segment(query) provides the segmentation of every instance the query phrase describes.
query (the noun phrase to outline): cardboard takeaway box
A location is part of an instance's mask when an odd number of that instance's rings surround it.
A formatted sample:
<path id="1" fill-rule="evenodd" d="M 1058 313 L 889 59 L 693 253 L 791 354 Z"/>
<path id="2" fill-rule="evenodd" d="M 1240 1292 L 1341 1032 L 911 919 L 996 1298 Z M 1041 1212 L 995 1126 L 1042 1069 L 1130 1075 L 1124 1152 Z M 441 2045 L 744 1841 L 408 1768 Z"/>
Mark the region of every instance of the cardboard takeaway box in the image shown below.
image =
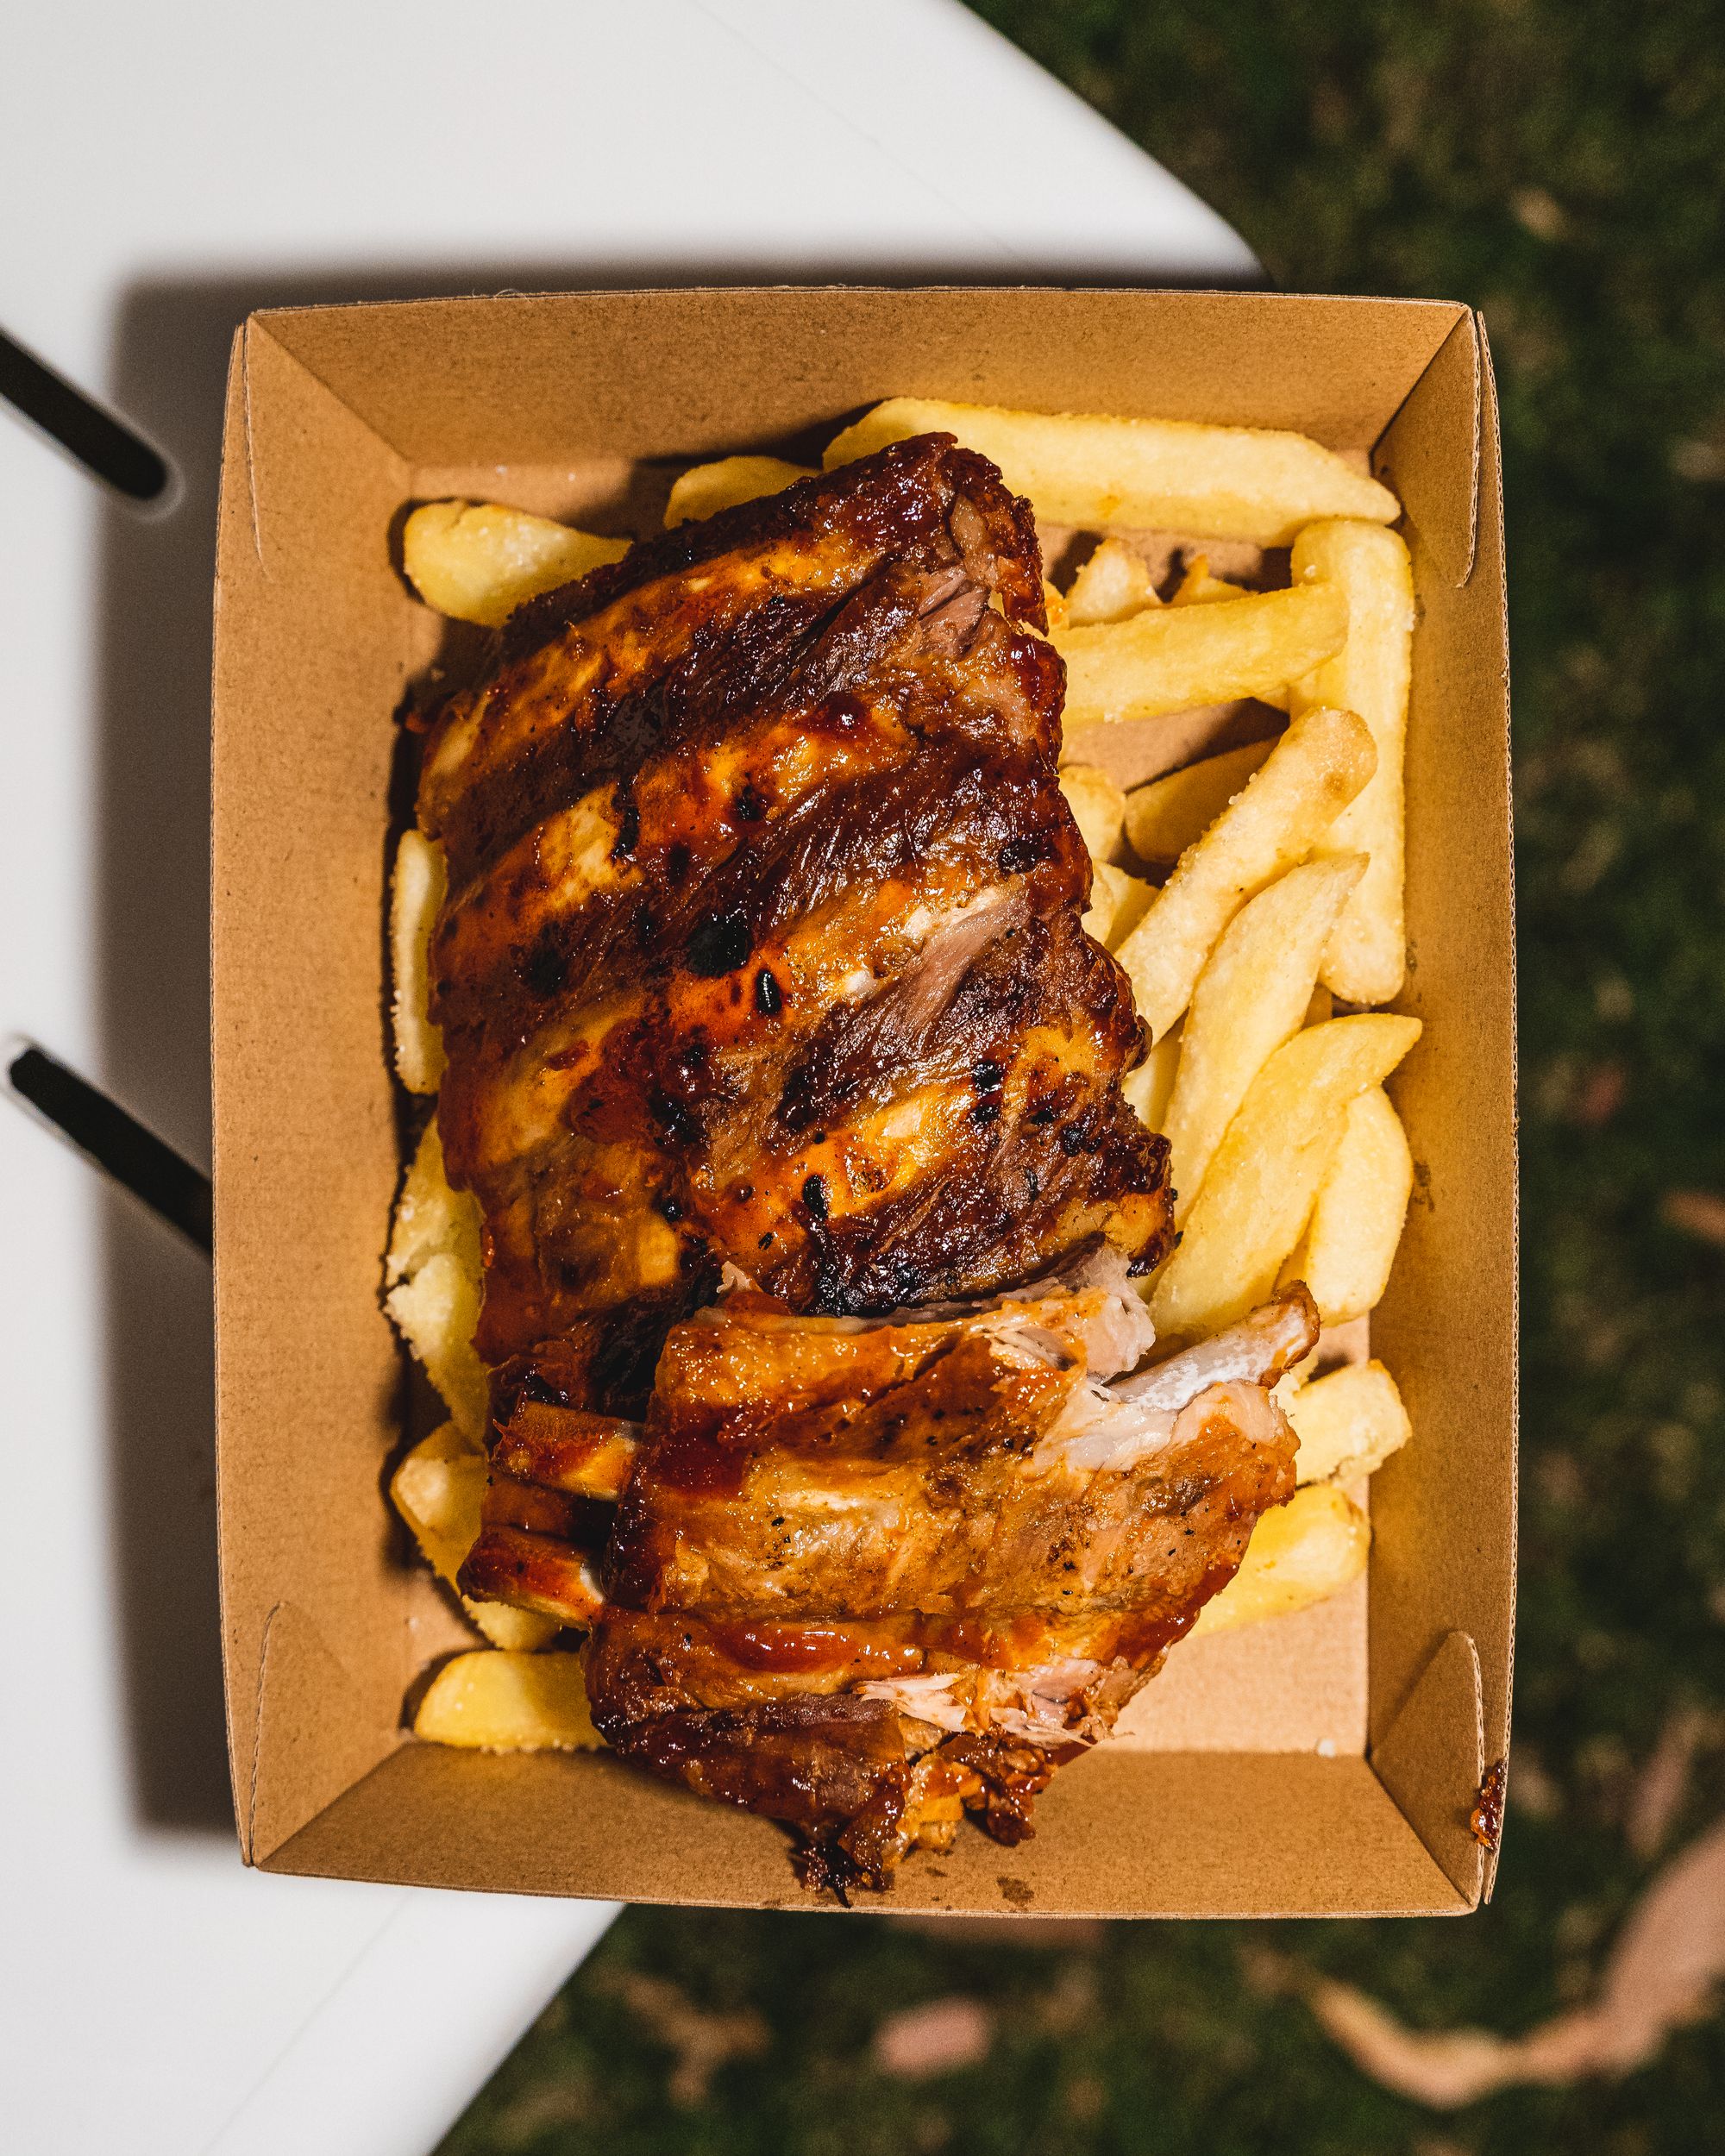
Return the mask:
<path id="1" fill-rule="evenodd" d="M 404 1698 L 430 1660 L 471 1640 L 437 1586 L 404 1551 L 382 1491 L 399 1439 L 400 1351 L 380 1307 L 380 1257 L 400 1162 L 386 1037 L 382 930 L 398 706 L 442 634 L 392 566 L 403 506 L 430 496 L 494 497 L 622 533 L 655 528 L 670 478 L 688 461 L 735 450 L 811 454 L 856 410 L 892 393 L 1299 429 L 1370 461 L 1403 502 L 1420 605 L 1408 765 L 1409 1008 L 1427 1031 L 1393 1087 L 1418 1161 L 1414 1206 L 1371 1343 L 1402 1386 L 1416 1436 L 1371 1485 L 1376 1539 L 1367 1581 L 1320 1609 L 1179 1646 L 1113 1743 L 1062 1771 L 1038 1805 L 1036 1838 L 1011 1850 L 967 1827 L 949 1857 L 914 1856 L 880 1907 L 905 1910 L 1129 1915 L 1463 1913 L 1488 1891 L 1493 1861 L 1467 1825 L 1483 1773 L 1507 1752 L 1513 1608 L 1515 1342 L 1514 1071 L 1504 580 L 1496 404 L 1480 323 L 1453 304 L 1143 291 L 760 289 L 555 295 L 290 310 L 255 315 L 238 335 L 229 385 L 218 554 L 214 731 L 214 1044 L 221 1560 L 230 1760 L 246 1857 L 270 1871 L 492 1890 L 752 1906 L 807 1906 L 775 1826 L 647 1780 L 607 1755 L 484 1757 L 417 1744 L 404 1727 Z M 1141 776 L 1171 759 L 1142 732 L 1113 748 Z"/>

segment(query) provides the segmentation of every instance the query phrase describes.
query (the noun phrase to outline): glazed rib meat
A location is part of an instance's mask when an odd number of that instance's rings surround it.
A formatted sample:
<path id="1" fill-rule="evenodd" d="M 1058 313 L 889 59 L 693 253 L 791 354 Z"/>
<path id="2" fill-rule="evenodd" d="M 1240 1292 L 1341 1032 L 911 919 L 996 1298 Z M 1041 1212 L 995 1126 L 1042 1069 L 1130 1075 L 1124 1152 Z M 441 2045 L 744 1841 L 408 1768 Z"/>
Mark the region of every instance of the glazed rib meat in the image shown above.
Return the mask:
<path id="1" fill-rule="evenodd" d="M 1316 1341 L 1315 1312 L 1297 1287 L 1220 1338 L 1131 1377 L 1114 1377 L 1123 1344 L 1137 1358 L 1141 1309 L 1119 1258 L 1102 1254 L 1088 1287 L 1026 1290 L 961 1316 L 906 1313 L 876 1322 L 798 1317 L 771 1298 L 742 1290 L 673 1330 L 608 1551 L 587 1675 L 594 1719 L 617 1750 L 699 1790 L 785 1820 L 800 1830 L 811 1877 L 880 1886 L 906 1847 L 945 1842 L 965 1808 L 1008 1841 L 1028 1831 L 1030 1802 L 1058 1763 L 1101 1736 L 1237 1565 L 1260 1512 L 1293 1495 L 1295 1438 L 1266 1388 Z"/>
<path id="2" fill-rule="evenodd" d="M 438 1112 L 450 1179 L 479 1196 L 488 1257 L 479 1352 L 498 1364 L 555 1340 L 579 1344 L 582 1406 L 638 1410 L 666 1328 L 712 1295 L 729 1260 L 794 1310 L 844 1314 L 994 1291 L 1101 1232 L 1143 1268 L 1159 1259 L 1171 1235 L 1164 1153 L 1118 1089 L 1145 1046 L 1125 975 L 1080 927 L 1090 864 L 1056 780 L 1063 668 L 1044 641 L 1039 552 L 1029 513 L 984 460 L 930 436 L 635 548 L 623 561 L 517 612 L 484 681 L 446 706 L 425 748 L 419 821 L 446 850 L 449 892 L 432 941 L 433 1005 L 448 1056 Z"/>
<path id="3" fill-rule="evenodd" d="M 446 850 L 449 892 L 432 938 L 433 1006 L 448 1056 L 438 1112 L 449 1175 L 482 1206 L 486 1289 L 476 1346 L 492 1369 L 490 1484 L 461 1586 L 591 1628 L 586 1679 L 595 1722 L 618 1752 L 693 1789 L 788 1822 L 812 1880 L 882 1885 L 907 1848 L 948 1842 L 966 1810 L 1014 1840 L 1055 1764 L 1098 1739 L 1238 1564 L 1258 1515 L 1292 1494 L 1294 1438 L 1266 1388 L 1316 1338 L 1311 1300 L 1295 1288 L 1217 1339 L 1145 1367 L 1154 1338 L 1133 1281 L 1171 1246 L 1166 1154 L 1120 1092 L 1145 1044 L 1124 974 L 1081 927 L 1090 862 L 1057 782 L 1063 671 L 1044 640 L 1040 558 L 1029 513 L 985 461 L 931 436 L 663 537 L 513 617 L 479 686 L 452 699 L 426 745 L 419 819 Z"/>

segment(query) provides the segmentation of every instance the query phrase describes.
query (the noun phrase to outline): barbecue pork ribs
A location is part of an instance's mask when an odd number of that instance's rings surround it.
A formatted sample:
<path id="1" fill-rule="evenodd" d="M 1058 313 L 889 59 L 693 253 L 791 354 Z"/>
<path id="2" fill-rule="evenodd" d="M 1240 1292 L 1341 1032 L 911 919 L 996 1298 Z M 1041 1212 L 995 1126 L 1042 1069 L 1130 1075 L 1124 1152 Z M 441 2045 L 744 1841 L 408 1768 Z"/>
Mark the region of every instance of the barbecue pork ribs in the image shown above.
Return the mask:
<path id="1" fill-rule="evenodd" d="M 800 1829 L 811 1877 L 881 1884 L 906 1847 L 948 1839 L 966 1808 L 1013 1839 L 1056 1762 L 1101 1733 L 1238 1563 L 1258 1514 L 1291 1494 L 1293 1439 L 1264 1388 L 1315 1334 L 1303 1290 L 1208 1345 L 1133 1377 L 1152 1337 L 1129 1275 L 1157 1264 L 1172 1241 L 1165 1153 L 1119 1090 L 1145 1045 L 1126 976 L 1080 926 L 1091 869 L 1057 780 L 1063 670 L 1044 641 L 1040 558 L 1030 513 L 984 460 L 932 435 L 657 539 L 511 617 L 485 680 L 447 705 L 425 746 L 418 815 L 448 856 L 449 890 L 432 939 L 433 1007 L 448 1058 L 437 1112 L 449 1175 L 482 1206 L 486 1287 L 476 1347 L 493 1369 L 491 1484 L 462 1586 L 593 1627 L 587 1677 L 595 1721 L 623 1755 Z"/>

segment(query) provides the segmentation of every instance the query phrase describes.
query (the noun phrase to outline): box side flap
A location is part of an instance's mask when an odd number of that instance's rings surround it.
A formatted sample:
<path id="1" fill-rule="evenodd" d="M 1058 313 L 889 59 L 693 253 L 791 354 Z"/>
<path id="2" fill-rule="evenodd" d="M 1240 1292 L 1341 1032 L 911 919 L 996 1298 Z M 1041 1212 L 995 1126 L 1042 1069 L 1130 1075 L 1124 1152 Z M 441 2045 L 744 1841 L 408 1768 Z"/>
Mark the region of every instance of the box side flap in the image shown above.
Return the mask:
<path id="1" fill-rule="evenodd" d="M 858 1897 L 859 1912 L 1179 1917 L 1461 1914 L 1468 1908 L 1363 1761 L 1298 1755 L 1133 1754 L 1105 1747 L 1060 1773 L 1038 1802 L 1036 1836 L 1012 1849 L 967 1828 L 949 1853 L 906 1863 L 886 1897 Z M 490 1758 L 407 1744 L 268 1858 L 269 1870 L 418 1883 L 678 1903 L 806 1909 L 834 1906 L 798 1888 L 790 1869 L 788 1838 L 769 1822 L 704 1801 L 637 1773 L 609 1756 Z"/>
<path id="2" fill-rule="evenodd" d="M 1415 1438 L 1374 1477 L 1371 1612 L 1371 1736 L 1379 1746 L 1436 1647 L 1449 1633 L 1466 1633 L 1478 1651 L 1486 1758 L 1507 1752 L 1515 1582 L 1517 1248 L 1513 936 L 1508 670 L 1501 482 L 1496 414 L 1483 341 L 1456 335 L 1396 419 L 1378 453 L 1406 500 L 1422 631 L 1416 636 L 1407 764 L 1409 979 L 1402 1006 L 1425 1020 L 1425 1037 L 1390 1086 L 1414 1142 L 1416 1187 L 1389 1292 L 1372 1315 L 1373 1345 L 1402 1384 Z M 1477 507 L 1469 515 L 1440 452 L 1476 430 L 1479 445 Z M 1471 521 L 1474 536 L 1468 567 L 1464 536 Z"/>
<path id="3" fill-rule="evenodd" d="M 406 1664 L 405 1575 L 391 1565 L 379 1476 L 395 1434 L 397 1351 L 379 1304 L 381 1246 L 398 1150 L 379 995 L 387 802 L 407 600 L 389 563 L 387 530 L 405 486 L 405 468 L 383 444 L 254 322 L 241 333 L 229 393 L 218 541 L 212 752 L 212 1009 L 218 1500 L 229 1734 L 239 1814 L 279 1839 L 394 1744 Z M 317 1635 L 338 1646 L 348 1682 L 319 1714 L 304 1714 L 297 1629 L 273 1627 L 268 1696 L 293 1700 L 281 1728 L 260 1727 L 267 1626 L 281 1605 L 315 1614 Z"/>
<path id="4" fill-rule="evenodd" d="M 1484 425 L 1480 333 L 1471 311 L 1459 317 L 1373 452 L 1373 470 L 1404 504 L 1403 531 L 1410 546 L 1454 586 L 1465 586 L 1472 573 L 1477 555 Z M 1457 454 L 1471 440 L 1471 454 Z"/>
<path id="5" fill-rule="evenodd" d="M 1486 1770 L 1479 1666 L 1474 1643 L 1464 1633 L 1452 1632 L 1442 1641 L 1404 1704 L 1371 1755 L 1371 1764 L 1385 1789 L 1458 1892 L 1477 1907 L 1484 1890 L 1484 1850 L 1472 1834 L 1469 1820 Z"/>
<path id="6" fill-rule="evenodd" d="M 1073 408 L 1301 429 L 1336 447 L 1371 448 L 1465 310 L 1446 303 L 1263 294 L 1205 294 L 1033 288 L 891 290 L 781 287 L 544 295 L 273 311 L 261 317 L 273 335 L 412 462 L 536 463 L 604 453 L 643 458 L 706 455 L 831 431 L 840 415 L 892 394 L 933 395 L 1056 411 Z"/>

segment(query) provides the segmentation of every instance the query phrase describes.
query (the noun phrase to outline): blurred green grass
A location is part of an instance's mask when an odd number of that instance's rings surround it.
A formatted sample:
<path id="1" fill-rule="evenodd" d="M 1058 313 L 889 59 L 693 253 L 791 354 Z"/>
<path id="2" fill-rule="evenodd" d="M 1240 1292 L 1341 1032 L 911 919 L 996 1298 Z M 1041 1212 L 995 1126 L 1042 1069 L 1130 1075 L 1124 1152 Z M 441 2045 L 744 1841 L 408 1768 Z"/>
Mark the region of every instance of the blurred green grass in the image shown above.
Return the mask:
<path id="1" fill-rule="evenodd" d="M 1579 1996 L 1658 1855 L 1630 1846 L 1636 1789 L 1662 1733 L 1685 1714 L 1696 1749 L 1666 1850 L 1725 1809 L 1725 1252 L 1666 1217 L 1671 1193 L 1725 1189 L 1725 16 L 1702 0 L 1638 9 L 1534 0 L 1203 5 L 1196 0 L 977 0 L 977 9 L 1193 185 L 1240 229 L 1283 287 L 1461 298 L 1484 309 L 1502 391 L 1515 680 L 1523 1118 L 1524 1473 L 1515 1771 L 1502 1870 L 1494 1906 L 1465 1922 L 1096 1927 L 1055 1946 L 938 1937 L 885 1920 L 629 1911 L 447 2139 L 443 2156 L 666 2156 L 1023 2151 L 1490 2156 L 1533 2151 L 1646 2156 L 1725 2147 L 1725 2028 L 1714 2018 L 1675 2036 L 1656 2064 L 1622 2081 L 1509 2093 L 1446 2115 L 1389 2096 L 1346 2063 L 1274 1973 L 1276 1956 L 1356 1981 L 1416 2024 L 1521 2029 Z M 984 2002 L 992 2023 L 984 2062 L 918 2082 L 880 2071 L 869 2044 L 889 2013 L 952 1995 Z"/>

